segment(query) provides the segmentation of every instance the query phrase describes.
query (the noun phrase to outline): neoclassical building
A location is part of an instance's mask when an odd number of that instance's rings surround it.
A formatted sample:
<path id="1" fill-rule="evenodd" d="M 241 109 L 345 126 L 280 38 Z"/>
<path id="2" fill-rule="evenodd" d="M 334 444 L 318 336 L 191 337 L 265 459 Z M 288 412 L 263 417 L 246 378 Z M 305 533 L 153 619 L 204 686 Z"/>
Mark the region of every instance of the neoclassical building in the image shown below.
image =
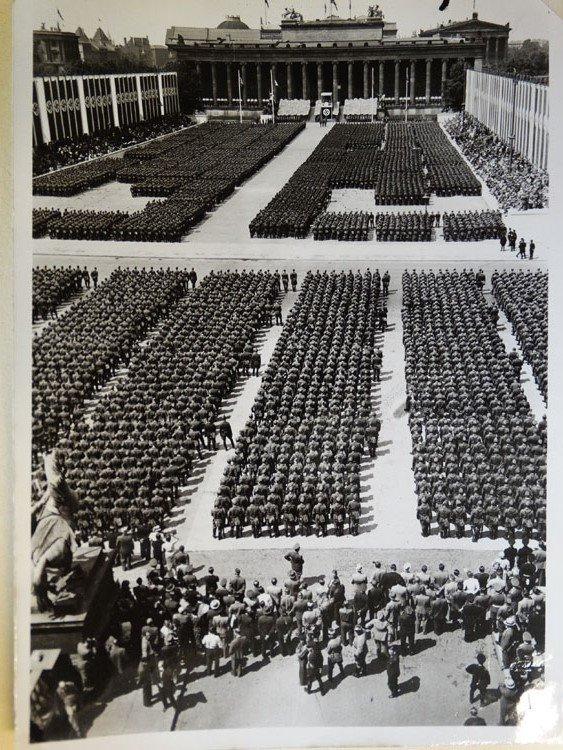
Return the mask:
<path id="1" fill-rule="evenodd" d="M 321 92 L 332 91 L 334 100 L 342 103 L 346 98 L 378 96 L 387 106 L 402 105 L 408 93 L 409 105 L 428 108 L 440 106 L 449 68 L 455 61 L 463 60 L 468 67 L 481 68 L 489 47 L 485 38 L 462 32 L 445 34 L 439 29 L 407 38 L 398 37 L 396 24 L 385 20 L 380 10 L 371 8 L 368 16 L 346 19 L 332 15 L 323 19 L 307 20 L 298 12 L 287 13 L 278 27 L 249 28 L 238 16 L 230 16 L 216 28 L 174 27 L 167 30 L 166 45 L 191 66 L 199 77 L 204 101 L 208 108 L 232 106 L 238 99 L 238 74 L 243 79 L 242 100 L 245 107 L 262 107 L 270 96 L 272 79 L 277 83 L 276 98 L 317 100 Z M 501 26 L 502 31 L 508 39 L 509 26 Z"/>

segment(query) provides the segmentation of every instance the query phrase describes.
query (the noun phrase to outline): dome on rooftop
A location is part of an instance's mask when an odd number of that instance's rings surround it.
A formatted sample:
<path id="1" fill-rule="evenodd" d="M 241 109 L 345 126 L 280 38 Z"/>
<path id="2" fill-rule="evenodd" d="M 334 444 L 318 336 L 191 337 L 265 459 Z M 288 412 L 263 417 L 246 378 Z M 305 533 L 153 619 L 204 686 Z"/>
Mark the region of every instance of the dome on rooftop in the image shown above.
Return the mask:
<path id="1" fill-rule="evenodd" d="M 241 19 L 239 15 L 230 15 L 222 22 L 216 27 L 219 29 L 236 29 L 240 30 L 245 29 L 250 29 Z"/>

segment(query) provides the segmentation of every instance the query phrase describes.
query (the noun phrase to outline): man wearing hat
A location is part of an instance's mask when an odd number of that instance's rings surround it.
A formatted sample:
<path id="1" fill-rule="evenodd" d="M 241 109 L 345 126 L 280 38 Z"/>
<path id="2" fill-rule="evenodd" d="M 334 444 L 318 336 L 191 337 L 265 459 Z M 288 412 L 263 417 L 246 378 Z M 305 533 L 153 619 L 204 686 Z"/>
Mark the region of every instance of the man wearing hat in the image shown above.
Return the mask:
<path id="1" fill-rule="evenodd" d="M 324 693 L 324 686 L 322 680 L 323 658 L 321 647 L 319 643 L 314 638 L 310 637 L 307 641 L 307 646 L 308 652 L 306 669 L 307 679 L 307 684 L 306 689 L 310 694 L 313 682 L 318 682 L 319 689 L 322 696 Z"/>
<path id="2" fill-rule="evenodd" d="M 511 614 L 505 621 L 505 628 L 501 636 L 499 644 L 502 652 L 503 668 L 508 668 L 515 654 L 516 649 L 521 640 L 522 635 L 515 616 Z"/>
<path id="3" fill-rule="evenodd" d="M 246 660 L 245 656 L 247 647 L 247 638 L 241 633 L 240 628 L 235 627 L 233 634 L 233 638 L 229 646 L 229 651 L 231 663 L 231 670 L 232 674 L 238 677 L 242 676 L 243 671 Z"/>
<path id="4" fill-rule="evenodd" d="M 389 648 L 389 655 L 386 667 L 388 685 L 390 692 L 390 697 L 393 698 L 399 694 L 398 680 L 400 675 L 400 661 L 399 650 L 396 645 L 391 645 Z"/>
<path id="5" fill-rule="evenodd" d="M 246 581 L 241 575 L 240 567 L 235 569 L 234 577 L 230 580 L 229 585 L 229 590 L 237 600 L 242 601 L 246 588 Z"/>
<path id="6" fill-rule="evenodd" d="M 516 726 L 518 722 L 517 708 L 520 696 L 520 692 L 517 687 L 512 677 L 508 675 L 505 679 L 504 683 L 499 686 L 500 702 L 500 726 Z"/>
<path id="7" fill-rule="evenodd" d="M 295 543 L 293 550 L 288 553 L 284 556 L 284 559 L 290 562 L 291 568 L 297 575 L 300 579 L 303 571 L 304 562 L 304 558 L 300 553 L 300 547 L 299 543 Z"/>
<path id="8" fill-rule="evenodd" d="M 327 655 L 328 675 L 328 679 L 332 684 L 333 678 L 333 674 L 336 666 L 339 670 L 341 675 L 344 675 L 342 651 L 342 640 L 337 626 L 333 624 L 328 631 Z"/>
<path id="9" fill-rule="evenodd" d="M 127 527 L 123 527 L 116 540 L 117 552 L 122 565 L 122 571 L 128 571 L 131 567 L 132 557 L 134 549 L 134 541 L 132 535 Z"/>
<path id="10" fill-rule="evenodd" d="M 274 642 L 276 619 L 273 613 L 273 608 L 267 605 L 257 619 L 257 629 L 260 642 L 260 650 L 262 658 L 264 661 L 268 658 L 268 654 L 273 650 Z"/>
<path id="11" fill-rule="evenodd" d="M 284 589 L 286 594 L 291 597 L 295 600 L 297 597 L 301 586 L 298 575 L 295 570 L 290 570 L 288 578 L 284 583 Z"/>
<path id="12" fill-rule="evenodd" d="M 478 709 L 473 706 L 470 710 L 470 714 L 468 718 L 464 722 L 464 726 L 486 726 L 487 724 L 483 718 L 478 715 Z"/>
<path id="13" fill-rule="evenodd" d="M 359 594 L 365 594 L 367 587 L 367 576 L 363 571 L 363 567 L 360 563 L 356 568 L 356 570 L 351 579 L 351 583 L 353 587 L 354 591 L 354 595 Z"/>
<path id="14" fill-rule="evenodd" d="M 471 675 L 471 681 L 469 689 L 469 700 L 472 704 L 478 694 L 481 706 L 485 705 L 487 693 L 487 689 L 490 683 L 490 674 L 485 666 L 486 658 L 484 653 L 478 652 L 476 655 L 476 661 L 466 667 L 466 672 Z"/>
<path id="15" fill-rule="evenodd" d="M 218 586 L 219 578 L 214 572 L 214 569 L 211 565 L 208 569 L 207 575 L 203 578 L 203 582 L 205 586 L 205 595 L 208 600 L 210 600 L 215 597 L 215 595 Z"/>
<path id="16" fill-rule="evenodd" d="M 357 678 L 366 674 L 366 660 L 368 649 L 367 643 L 368 633 L 361 624 L 358 623 L 354 630 L 354 636 L 352 644 L 356 670 L 355 674 Z"/>

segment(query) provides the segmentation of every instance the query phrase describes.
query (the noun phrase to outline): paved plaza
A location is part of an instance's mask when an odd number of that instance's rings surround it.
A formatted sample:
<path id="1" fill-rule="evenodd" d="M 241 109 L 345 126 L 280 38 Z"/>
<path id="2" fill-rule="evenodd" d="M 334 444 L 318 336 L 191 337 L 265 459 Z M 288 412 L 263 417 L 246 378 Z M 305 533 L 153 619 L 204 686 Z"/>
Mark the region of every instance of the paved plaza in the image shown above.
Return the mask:
<path id="1" fill-rule="evenodd" d="M 476 544 L 469 539 L 441 539 L 436 530 L 428 537 L 421 537 L 412 469 L 411 439 L 405 407 L 406 390 L 404 363 L 401 278 L 404 271 L 482 268 L 486 276 L 485 295 L 491 295 L 491 275 L 495 269 L 545 269 L 555 240 L 546 233 L 543 211 L 507 215 L 504 222 L 537 246 L 536 261 L 517 261 L 515 253 L 501 252 L 498 241 L 445 243 L 440 230 L 432 243 L 361 242 L 249 239 L 248 223 L 284 184 L 327 132 L 311 122 L 302 133 L 177 244 L 37 240 L 33 241 L 35 265 L 57 266 L 71 264 L 98 268 L 101 281 L 119 266 L 196 268 L 200 282 L 211 270 L 297 270 L 299 288 L 307 271 L 388 270 L 391 276 L 387 328 L 382 339 L 383 359 L 382 378 L 372 391 L 373 407 L 380 415 L 382 426 L 376 458 L 363 457 L 361 476 L 362 515 L 358 537 L 254 538 L 247 530 L 241 539 L 213 539 L 210 513 L 231 450 L 204 451 L 180 497 L 169 527 L 188 551 L 199 575 L 211 564 L 219 575 L 231 576 L 237 564 L 248 581 L 257 578 L 265 585 L 274 574 L 281 579 L 288 571 L 282 555 L 298 540 L 306 560 L 304 576 L 312 581 L 336 568 L 347 584 L 360 561 L 369 576 L 373 560 L 417 567 L 426 562 L 432 571 L 442 560 L 448 570 L 491 565 L 507 541 L 486 536 Z M 468 676 L 464 669 L 480 647 L 486 654 L 494 688 L 503 679 L 491 638 L 466 644 L 461 629 L 436 637 L 433 633 L 419 638 L 415 654 L 402 660 L 401 696 L 389 699 L 384 665 L 369 656 L 368 676 L 357 680 L 353 675 L 351 650 L 345 650 L 346 673 L 325 696 L 305 693 L 298 685 L 297 657 L 250 658 L 247 673 L 239 680 L 230 674 L 225 660 L 220 678 L 206 677 L 201 664 L 179 678 L 178 709 L 164 711 L 160 701 L 145 709 L 132 672 L 112 681 L 104 694 L 84 711 L 83 720 L 88 737 L 114 733 L 117 725 L 123 733 L 251 726 L 311 726 L 460 725 L 468 717 Z M 128 184 L 110 183 L 72 198 L 33 197 L 33 206 L 127 210 L 142 208 L 148 199 L 131 197 Z M 234 391 L 221 408 L 231 423 L 235 440 L 247 419 L 262 378 L 240 376 Z M 329 210 L 409 211 L 422 207 L 375 207 L 371 190 L 334 190 Z M 497 209 L 495 200 L 485 188 L 481 197 L 433 199 L 428 211 Z M 536 419 L 540 420 L 546 409 L 528 364 L 524 364 L 521 383 Z M 282 329 L 276 325 L 258 332 L 257 340 L 264 372 Z M 506 317 L 501 312 L 497 329 L 507 349 L 518 348 Z M 489 725 L 498 723 L 498 700 L 494 697 L 480 712 Z M 116 578 L 133 581 L 148 568 L 138 563 L 127 574 L 116 568 Z M 290 292 L 281 295 L 284 322 L 298 294 Z M 35 324 L 34 332 L 40 332 L 46 323 Z"/>

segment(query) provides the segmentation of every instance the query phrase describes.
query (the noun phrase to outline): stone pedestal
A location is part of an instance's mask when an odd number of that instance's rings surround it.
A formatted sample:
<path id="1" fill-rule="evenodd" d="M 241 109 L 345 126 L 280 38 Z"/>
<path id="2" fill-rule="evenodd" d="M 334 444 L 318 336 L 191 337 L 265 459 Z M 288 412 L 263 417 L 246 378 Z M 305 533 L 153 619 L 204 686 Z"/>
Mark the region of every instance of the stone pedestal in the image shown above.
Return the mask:
<path id="1" fill-rule="evenodd" d="M 60 649 L 65 652 L 71 653 L 75 651 L 77 643 L 87 636 L 96 638 L 103 635 L 107 626 L 118 591 L 118 586 L 113 577 L 113 560 L 116 553 L 107 553 L 98 549 L 78 555 L 74 561 L 82 570 L 84 583 L 81 595 L 70 602 L 63 608 L 56 608 L 54 612 L 40 612 L 31 610 L 31 650 L 40 649 Z"/>

